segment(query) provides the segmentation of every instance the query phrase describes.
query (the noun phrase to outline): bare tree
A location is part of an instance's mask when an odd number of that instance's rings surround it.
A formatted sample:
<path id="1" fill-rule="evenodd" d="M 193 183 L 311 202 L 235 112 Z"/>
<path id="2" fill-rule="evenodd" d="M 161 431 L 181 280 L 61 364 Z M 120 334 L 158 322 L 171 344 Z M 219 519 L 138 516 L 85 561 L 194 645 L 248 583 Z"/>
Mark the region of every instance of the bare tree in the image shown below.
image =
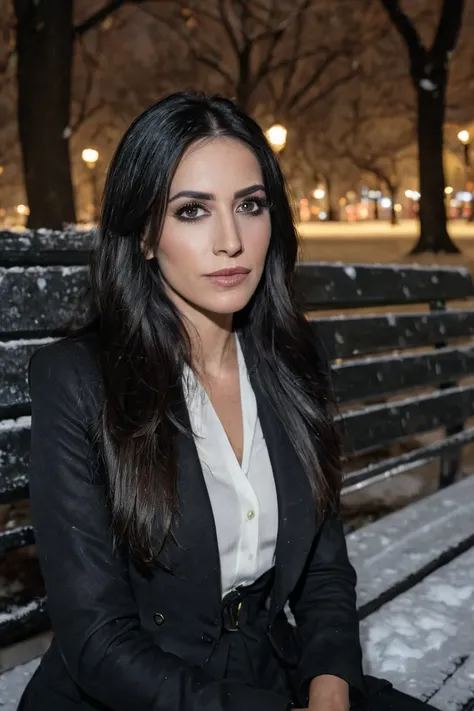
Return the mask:
<path id="1" fill-rule="evenodd" d="M 358 57 L 365 43 L 370 42 L 382 31 L 379 23 L 375 28 L 369 2 L 361 0 L 357 9 L 347 0 L 333 0 L 332 4 L 313 0 L 256 0 L 178 0 L 175 13 L 164 15 L 159 3 L 145 3 L 140 9 L 162 22 L 166 22 L 176 38 L 181 40 L 197 66 L 205 68 L 208 76 L 205 84 L 230 96 L 245 110 L 263 122 L 273 117 L 288 121 L 327 99 L 333 91 L 349 82 L 358 75 L 359 65 Z"/>
<path id="2" fill-rule="evenodd" d="M 373 100 L 370 102 L 362 101 L 360 97 L 351 102 L 351 113 L 347 128 L 336 149 L 340 157 L 349 159 L 361 173 L 372 175 L 379 186 L 385 185 L 389 193 L 391 201 L 391 224 L 398 225 L 398 215 L 396 208 L 402 176 L 402 167 L 401 154 L 413 145 L 416 139 L 416 129 L 414 117 L 409 114 L 397 116 L 394 105 L 390 111 L 390 103 L 385 107 Z"/>
<path id="3" fill-rule="evenodd" d="M 380 0 L 383 6 L 407 48 L 410 64 L 410 73 L 417 100 L 417 125 L 420 184 L 420 237 L 412 252 L 415 253 L 427 251 L 440 252 L 459 252 L 448 233 L 444 194 L 445 182 L 443 166 L 443 133 L 450 60 L 457 43 L 461 27 L 465 0 L 443 0 L 441 12 L 434 39 L 430 47 L 426 47 L 413 22 L 401 7 L 399 0 Z"/>
<path id="4" fill-rule="evenodd" d="M 18 92 L 17 115 L 22 154 L 24 179 L 30 213 L 27 226 L 34 228 L 45 226 L 59 229 L 66 223 L 75 222 L 76 217 L 71 172 L 69 141 L 72 133 L 71 116 L 72 74 L 75 42 L 127 3 L 138 3 L 142 0 L 110 0 L 75 25 L 74 20 L 74 0 L 13 0 L 16 22 L 16 40 L 14 50 L 16 60 Z"/>

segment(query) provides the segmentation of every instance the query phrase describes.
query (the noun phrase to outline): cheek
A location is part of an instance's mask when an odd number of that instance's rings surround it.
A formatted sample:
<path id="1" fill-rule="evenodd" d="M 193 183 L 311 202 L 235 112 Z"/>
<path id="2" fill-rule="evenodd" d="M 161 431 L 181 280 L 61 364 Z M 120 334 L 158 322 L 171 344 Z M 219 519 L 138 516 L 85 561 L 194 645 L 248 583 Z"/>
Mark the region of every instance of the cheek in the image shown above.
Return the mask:
<path id="1" fill-rule="evenodd" d="M 158 246 L 157 253 L 157 258 L 160 268 L 164 274 L 172 270 L 175 275 L 180 272 L 184 274 L 189 273 L 196 264 L 199 252 L 197 240 L 187 239 L 182 230 L 177 226 L 165 224 Z"/>
<path id="2" fill-rule="evenodd" d="M 262 217 L 256 218 L 245 217 L 243 220 L 241 233 L 243 238 L 244 253 L 252 257 L 255 261 L 255 265 L 260 264 L 262 268 L 269 247 L 271 235 L 271 225 L 270 218 L 266 219 Z"/>

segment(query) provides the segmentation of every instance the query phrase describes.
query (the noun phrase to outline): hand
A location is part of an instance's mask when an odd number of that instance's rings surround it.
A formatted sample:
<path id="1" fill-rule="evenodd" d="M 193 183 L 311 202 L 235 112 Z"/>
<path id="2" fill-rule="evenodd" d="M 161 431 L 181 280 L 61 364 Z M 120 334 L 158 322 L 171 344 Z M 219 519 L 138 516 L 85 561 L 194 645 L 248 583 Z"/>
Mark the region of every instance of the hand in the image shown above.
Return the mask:
<path id="1" fill-rule="evenodd" d="M 349 685 L 345 681 L 338 677 L 331 675 L 321 675 L 312 680 L 310 687 L 309 702 L 308 711 L 349 711 L 350 707 L 349 698 Z"/>

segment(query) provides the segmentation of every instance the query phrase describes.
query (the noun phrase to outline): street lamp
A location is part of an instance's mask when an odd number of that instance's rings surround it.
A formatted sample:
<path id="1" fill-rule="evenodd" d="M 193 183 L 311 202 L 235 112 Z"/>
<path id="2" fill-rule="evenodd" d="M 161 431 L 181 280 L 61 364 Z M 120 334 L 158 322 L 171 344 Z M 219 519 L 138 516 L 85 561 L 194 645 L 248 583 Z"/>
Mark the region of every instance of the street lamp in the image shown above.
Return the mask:
<path id="1" fill-rule="evenodd" d="M 287 129 L 283 125 L 279 124 L 274 124 L 267 130 L 265 134 L 267 139 L 276 153 L 281 153 L 285 147 L 287 138 Z"/>
<path id="2" fill-rule="evenodd" d="M 465 180 L 465 189 L 466 193 L 471 192 L 472 186 L 469 185 L 470 179 L 471 168 L 470 161 L 470 155 L 469 150 L 470 148 L 471 138 L 470 134 L 468 130 L 460 130 L 457 136 L 460 142 L 462 143 L 464 151 Z M 474 219 L 474 212 L 473 201 L 474 195 L 471 199 L 471 204 L 469 216 L 469 220 L 471 223 Z"/>
<path id="3" fill-rule="evenodd" d="M 99 199 L 97 181 L 97 172 L 96 170 L 99 154 L 97 150 L 91 148 L 87 148 L 82 151 L 82 159 L 90 170 L 90 179 L 92 196 L 93 214 L 93 221 L 97 222 L 99 218 Z"/>

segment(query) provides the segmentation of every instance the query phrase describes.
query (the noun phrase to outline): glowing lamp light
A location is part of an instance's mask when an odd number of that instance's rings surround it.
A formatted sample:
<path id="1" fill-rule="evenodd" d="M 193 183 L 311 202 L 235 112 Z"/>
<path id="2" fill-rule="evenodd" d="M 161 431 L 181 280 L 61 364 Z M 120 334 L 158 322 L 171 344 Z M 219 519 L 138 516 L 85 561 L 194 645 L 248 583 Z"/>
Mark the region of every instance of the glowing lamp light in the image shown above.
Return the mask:
<path id="1" fill-rule="evenodd" d="M 451 186 L 446 186 L 444 191 L 446 195 L 449 195 L 453 193 L 453 187 Z"/>
<path id="2" fill-rule="evenodd" d="M 265 135 L 266 135 L 267 139 L 275 151 L 278 152 L 282 151 L 286 144 L 287 136 L 287 129 L 283 125 L 279 124 L 275 124 L 268 129 Z"/>
<path id="3" fill-rule="evenodd" d="M 461 143 L 465 144 L 466 146 L 470 141 L 470 134 L 468 130 L 461 130 L 457 135 L 457 136 Z"/>
<path id="4" fill-rule="evenodd" d="M 411 190 L 406 190 L 405 192 L 405 196 L 409 199 L 413 199 L 413 191 Z"/>
<path id="5" fill-rule="evenodd" d="M 392 203 L 391 199 L 387 197 L 383 197 L 380 202 L 382 208 L 389 208 L 391 207 Z"/>
<path id="6" fill-rule="evenodd" d="M 394 206 L 394 211 L 398 213 L 402 211 L 402 205 L 400 203 L 396 203 Z"/>
<path id="7" fill-rule="evenodd" d="M 420 199 L 421 195 L 420 193 L 416 191 L 412 191 L 412 196 L 411 194 L 412 200 L 417 201 Z"/>
<path id="8" fill-rule="evenodd" d="M 325 211 L 321 211 L 318 216 L 320 220 L 326 220 L 327 218 L 327 213 Z"/>
<path id="9" fill-rule="evenodd" d="M 87 148 L 82 151 L 82 158 L 85 163 L 90 167 L 94 167 L 98 160 L 99 154 L 97 150 L 89 148 Z"/>
<path id="10" fill-rule="evenodd" d="M 325 190 L 321 188 L 317 188 L 319 189 L 315 189 L 313 193 L 313 197 L 316 199 L 321 199 L 325 197 Z"/>
<path id="11" fill-rule="evenodd" d="M 28 215 L 29 213 L 29 209 L 26 205 L 22 204 L 20 204 L 16 207 L 16 211 L 21 215 Z"/>

